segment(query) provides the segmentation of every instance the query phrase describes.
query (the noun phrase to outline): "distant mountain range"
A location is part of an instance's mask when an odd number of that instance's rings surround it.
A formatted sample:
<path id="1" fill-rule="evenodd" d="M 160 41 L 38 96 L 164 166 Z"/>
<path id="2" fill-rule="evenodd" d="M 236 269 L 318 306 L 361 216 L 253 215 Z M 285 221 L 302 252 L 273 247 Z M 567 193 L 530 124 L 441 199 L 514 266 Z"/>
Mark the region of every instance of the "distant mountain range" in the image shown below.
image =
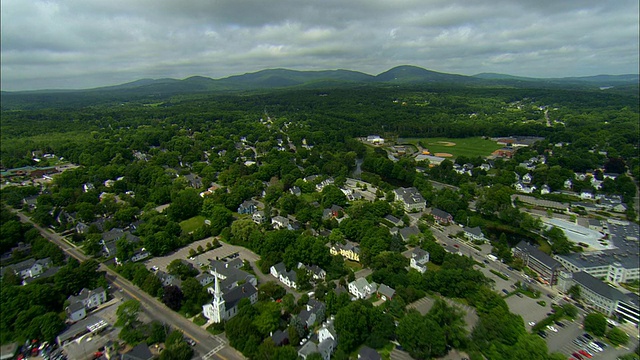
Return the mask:
<path id="1" fill-rule="evenodd" d="M 111 97 L 115 102 L 132 97 L 148 96 L 163 97 L 179 94 L 227 91 L 225 92 L 256 90 L 295 88 L 324 88 L 372 84 L 389 85 L 397 84 L 406 85 L 433 84 L 449 85 L 483 86 L 579 88 L 588 89 L 607 89 L 613 87 L 637 87 L 640 79 L 638 74 L 618 75 L 604 75 L 581 77 L 553 78 L 546 79 L 522 77 L 493 73 L 483 73 L 470 76 L 437 72 L 414 66 L 402 65 L 374 76 L 360 72 L 347 70 L 302 71 L 283 69 L 270 69 L 218 79 L 199 76 L 195 76 L 180 80 L 168 78 L 158 79 L 143 79 L 119 85 L 80 90 L 41 90 L 35 91 L 1 92 L 2 100 L 12 100 L 25 103 L 31 101 L 54 101 L 58 99 L 67 98 L 69 93 L 80 94 L 84 97 Z"/>

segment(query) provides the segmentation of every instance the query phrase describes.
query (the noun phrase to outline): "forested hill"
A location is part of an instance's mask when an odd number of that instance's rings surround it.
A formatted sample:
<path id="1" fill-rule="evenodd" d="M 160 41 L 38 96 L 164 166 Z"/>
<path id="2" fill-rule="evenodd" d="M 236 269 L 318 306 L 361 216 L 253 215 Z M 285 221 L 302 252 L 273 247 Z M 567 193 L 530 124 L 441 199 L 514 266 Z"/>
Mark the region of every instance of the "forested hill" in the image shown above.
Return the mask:
<path id="1" fill-rule="evenodd" d="M 637 74 L 625 75 L 603 75 L 584 77 L 545 79 L 528 78 L 501 74 L 486 73 L 470 76 L 437 72 L 414 66 L 403 65 L 393 68 L 374 76 L 360 72 L 348 70 L 300 71 L 284 69 L 270 69 L 218 79 L 199 76 L 193 76 L 181 80 L 168 78 L 158 79 L 142 79 L 119 85 L 79 90 L 48 90 L 9 92 L 0 92 L 0 98 L 3 110 L 33 108 L 86 106 L 99 104 L 120 103 L 142 100 L 147 102 L 155 100 L 162 101 L 177 95 L 194 94 L 251 92 L 280 89 L 330 89 L 367 86 L 417 86 L 494 88 L 494 87 L 579 90 L 624 93 L 637 97 L 639 78 Z"/>

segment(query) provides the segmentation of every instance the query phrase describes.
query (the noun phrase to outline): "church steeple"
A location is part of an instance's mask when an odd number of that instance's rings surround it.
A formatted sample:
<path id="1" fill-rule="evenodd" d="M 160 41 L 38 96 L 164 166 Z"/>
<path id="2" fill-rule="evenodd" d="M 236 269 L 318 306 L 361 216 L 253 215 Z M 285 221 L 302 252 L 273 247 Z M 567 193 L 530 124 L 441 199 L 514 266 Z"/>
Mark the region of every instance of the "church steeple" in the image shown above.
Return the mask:
<path id="1" fill-rule="evenodd" d="M 224 302 L 223 295 L 220 289 L 219 278 L 214 275 L 215 282 L 214 289 L 214 297 L 212 305 L 213 307 L 213 320 L 216 324 L 222 322 L 225 310 L 225 306 Z"/>

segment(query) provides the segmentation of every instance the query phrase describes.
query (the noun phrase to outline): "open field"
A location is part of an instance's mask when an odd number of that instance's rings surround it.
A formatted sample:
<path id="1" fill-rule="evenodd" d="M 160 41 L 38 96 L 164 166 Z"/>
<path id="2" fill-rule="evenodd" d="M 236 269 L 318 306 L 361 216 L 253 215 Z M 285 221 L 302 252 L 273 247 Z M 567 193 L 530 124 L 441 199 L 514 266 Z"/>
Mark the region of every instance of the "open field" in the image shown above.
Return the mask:
<path id="1" fill-rule="evenodd" d="M 204 225 L 204 220 L 206 219 L 202 216 L 195 216 L 195 217 L 182 221 L 179 225 L 183 231 L 189 233 L 199 228 Z"/>
<path id="2" fill-rule="evenodd" d="M 446 153 L 450 154 L 454 157 L 462 156 L 471 157 L 475 157 L 480 156 L 485 157 L 491 155 L 492 152 L 503 147 L 490 140 L 486 140 L 479 137 L 474 137 L 472 138 L 462 138 L 458 139 L 452 138 L 402 138 L 402 143 L 418 145 L 418 142 L 422 143 L 432 154 L 441 153 Z"/>

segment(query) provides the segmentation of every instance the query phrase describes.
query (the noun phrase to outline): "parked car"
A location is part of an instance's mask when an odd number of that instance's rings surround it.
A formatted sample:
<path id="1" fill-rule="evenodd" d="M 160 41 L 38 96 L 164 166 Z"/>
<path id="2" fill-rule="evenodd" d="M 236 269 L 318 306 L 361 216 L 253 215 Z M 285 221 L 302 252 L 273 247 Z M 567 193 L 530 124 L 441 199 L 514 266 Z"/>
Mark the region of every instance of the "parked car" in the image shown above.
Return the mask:
<path id="1" fill-rule="evenodd" d="M 506 294 L 509 294 L 508 290 L 504 289 L 502 289 L 502 292 Z"/>
<path id="2" fill-rule="evenodd" d="M 538 335 L 542 337 L 542 338 L 546 338 L 547 337 L 547 333 L 545 331 L 541 330 L 539 332 L 538 330 Z"/>
<path id="3" fill-rule="evenodd" d="M 573 355 L 572 356 L 577 359 L 580 360 L 584 360 L 582 356 L 575 352 L 571 354 Z"/>
<path id="4" fill-rule="evenodd" d="M 577 352 L 579 353 L 587 358 L 592 358 L 592 356 L 589 352 L 584 349 L 581 349 Z"/>
<path id="5" fill-rule="evenodd" d="M 593 340 L 593 338 L 590 334 L 586 333 L 582 334 L 583 337 L 589 340 Z"/>
<path id="6" fill-rule="evenodd" d="M 185 342 L 191 346 L 195 346 L 196 344 L 195 340 L 191 339 L 192 338 L 185 337 Z"/>
<path id="7" fill-rule="evenodd" d="M 555 324 L 560 327 L 563 328 L 566 326 L 563 322 L 557 321 L 556 320 Z"/>

